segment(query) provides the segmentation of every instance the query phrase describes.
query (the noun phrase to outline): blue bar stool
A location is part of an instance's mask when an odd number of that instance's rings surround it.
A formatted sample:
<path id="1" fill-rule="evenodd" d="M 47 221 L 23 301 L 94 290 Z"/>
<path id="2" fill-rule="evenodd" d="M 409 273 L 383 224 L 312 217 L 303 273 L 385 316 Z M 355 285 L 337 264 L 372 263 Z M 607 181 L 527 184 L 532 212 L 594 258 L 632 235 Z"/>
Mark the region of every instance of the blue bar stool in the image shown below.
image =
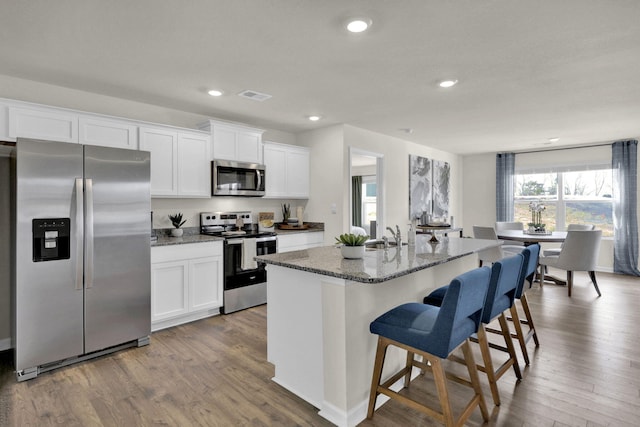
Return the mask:
<path id="1" fill-rule="evenodd" d="M 373 374 L 367 418 L 372 418 L 377 396 L 381 393 L 408 406 L 424 413 L 449 426 L 462 425 L 478 405 L 484 420 L 489 421 L 489 414 L 482 393 L 476 366 L 468 340 L 471 335 L 477 332 L 481 321 L 484 302 L 489 285 L 491 274 L 489 267 L 482 267 L 467 272 L 453 279 L 449 285 L 441 307 L 436 307 L 418 303 L 407 303 L 394 308 L 380 316 L 369 325 L 371 333 L 379 335 Z M 458 347 L 462 349 L 470 380 L 455 377 L 455 381 L 474 389 L 474 395 L 458 418 L 454 419 L 449 399 L 447 384 L 447 376 L 440 360 L 446 358 Z M 411 373 L 414 366 L 433 373 L 435 383 L 441 408 L 439 411 L 391 390 L 390 386 L 404 376 L 404 388 L 409 388 Z M 407 350 L 406 366 L 382 384 L 380 382 L 386 351 L 389 344 Z M 422 361 L 415 360 L 415 355 L 422 356 Z"/>
<path id="2" fill-rule="evenodd" d="M 518 339 L 520 346 L 526 365 L 530 365 L 530 360 L 527 348 L 527 343 L 533 338 L 536 347 L 539 347 L 539 341 L 524 289 L 525 282 L 533 283 L 538 265 L 538 260 L 540 249 L 540 244 L 534 244 L 526 247 L 523 251 L 524 261 L 523 272 L 520 283 L 516 291 L 515 300 L 520 302 L 526 319 L 521 319 L 518 313 L 517 304 L 514 302 L 511 308 L 511 317 L 507 320 L 513 320 L 516 333 L 511 336 Z M 528 329 L 525 335 L 521 325 L 527 326 Z"/>
<path id="3" fill-rule="evenodd" d="M 524 258 L 522 254 L 515 255 L 493 263 L 490 284 L 487 294 L 481 322 L 475 337 L 471 337 L 472 341 L 479 343 L 484 365 L 477 365 L 477 369 L 485 373 L 488 379 L 495 406 L 500 406 L 500 400 L 497 382 L 511 367 L 519 381 L 522 377 L 505 312 L 513 306 L 516 292 L 522 272 Z M 495 319 L 499 320 L 500 330 L 505 342 L 505 347 L 489 342 L 485 327 Z M 422 300 L 425 304 L 437 306 L 444 302 L 441 298 L 442 294 L 446 295 L 448 285 L 434 291 Z M 495 370 L 490 352 L 490 347 L 508 353 L 509 358 Z M 451 359 L 464 363 L 461 359 L 453 357 Z"/>

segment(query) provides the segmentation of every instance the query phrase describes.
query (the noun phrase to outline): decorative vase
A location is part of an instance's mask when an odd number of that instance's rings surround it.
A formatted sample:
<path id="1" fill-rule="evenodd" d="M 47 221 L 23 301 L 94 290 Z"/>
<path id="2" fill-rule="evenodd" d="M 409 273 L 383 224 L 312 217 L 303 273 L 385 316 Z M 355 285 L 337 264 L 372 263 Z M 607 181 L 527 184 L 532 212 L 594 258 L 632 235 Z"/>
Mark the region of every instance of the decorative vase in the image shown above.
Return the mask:
<path id="1" fill-rule="evenodd" d="M 365 251 L 365 246 L 349 246 L 343 245 L 341 248 L 341 253 L 343 258 L 350 259 L 360 259 L 364 257 Z"/>
<path id="2" fill-rule="evenodd" d="M 175 228 L 171 229 L 171 236 L 174 237 L 179 237 L 183 236 L 183 229 L 179 228 Z"/>

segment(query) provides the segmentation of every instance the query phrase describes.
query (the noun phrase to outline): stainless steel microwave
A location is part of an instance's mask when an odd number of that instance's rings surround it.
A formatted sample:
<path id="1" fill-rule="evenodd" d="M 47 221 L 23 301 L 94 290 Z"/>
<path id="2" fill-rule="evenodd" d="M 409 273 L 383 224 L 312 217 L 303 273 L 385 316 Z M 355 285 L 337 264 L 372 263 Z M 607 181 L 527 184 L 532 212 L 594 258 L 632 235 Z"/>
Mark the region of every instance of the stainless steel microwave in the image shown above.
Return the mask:
<path id="1" fill-rule="evenodd" d="M 239 196 L 260 197 L 265 195 L 265 165 L 253 163 L 247 163 L 223 160 L 214 160 L 212 163 L 212 196 Z"/>

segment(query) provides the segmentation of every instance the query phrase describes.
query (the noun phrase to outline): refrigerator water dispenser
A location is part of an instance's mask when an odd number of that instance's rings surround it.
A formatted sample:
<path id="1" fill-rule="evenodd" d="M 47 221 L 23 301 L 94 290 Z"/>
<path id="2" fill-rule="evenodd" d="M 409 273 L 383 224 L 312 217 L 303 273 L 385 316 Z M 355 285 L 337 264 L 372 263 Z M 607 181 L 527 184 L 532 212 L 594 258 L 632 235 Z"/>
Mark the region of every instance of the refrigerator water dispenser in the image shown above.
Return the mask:
<path id="1" fill-rule="evenodd" d="M 70 258 L 70 218 L 49 218 L 47 219 L 33 219 L 32 223 L 33 247 L 33 261 L 36 262 L 58 260 Z"/>

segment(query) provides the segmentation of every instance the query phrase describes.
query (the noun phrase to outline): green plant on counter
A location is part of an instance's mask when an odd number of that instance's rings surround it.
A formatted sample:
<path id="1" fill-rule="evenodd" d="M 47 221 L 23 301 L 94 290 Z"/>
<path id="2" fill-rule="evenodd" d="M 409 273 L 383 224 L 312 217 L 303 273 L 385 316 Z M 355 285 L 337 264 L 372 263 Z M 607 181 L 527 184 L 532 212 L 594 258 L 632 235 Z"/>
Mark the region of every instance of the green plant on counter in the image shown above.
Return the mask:
<path id="1" fill-rule="evenodd" d="M 342 243 L 346 246 L 363 246 L 368 239 L 369 239 L 369 235 L 358 235 L 349 233 L 345 233 L 340 235 L 341 236 L 335 238 L 338 243 Z"/>
<path id="2" fill-rule="evenodd" d="M 178 213 L 173 215 L 168 215 L 169 218 L 173 226 L 177 229 L 179 229 L 182 225 L 186 223 L 187 220 L 183 220 L 183 215 L 182 213 Z"/>

